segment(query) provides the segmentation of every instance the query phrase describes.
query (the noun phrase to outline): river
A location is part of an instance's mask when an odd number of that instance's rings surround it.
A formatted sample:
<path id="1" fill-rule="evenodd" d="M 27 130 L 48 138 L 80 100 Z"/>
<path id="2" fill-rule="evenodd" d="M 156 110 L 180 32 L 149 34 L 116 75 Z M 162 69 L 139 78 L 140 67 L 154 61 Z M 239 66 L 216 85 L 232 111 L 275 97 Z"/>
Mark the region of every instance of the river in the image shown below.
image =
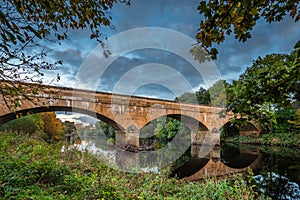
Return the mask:
<path id="1" fill-rule="evenodd" d="M 213 177 L 218 178 L 231 177 L 238 173 L 240 174 L 247 175 L 250 168 L 254 175 L 253 184 L 257 185 L 256 189 L 258 193 L 262 193 L 273 199 L 300 199 L 300 191 L 299 187 L 300 183 L 300 149 L 294 148 L 251 145 L 235 146 L 237 145 L 220 144 L 222 145 L 214 147 L 210 154 L 205 157 L 199 157 L 197 153 L 201 147 L 201 146 L 194 145 L 186 151 L 185 155 L 174 164 L 172 176 L 189 181 L 200 181 L 207 177 Z M 116 152 L 116 148 L 110 145 L 100 144 L 95 144 L 93 138 L 91 143 L 84 140 L 79 147 L 81 150 L 86 149 L 89 151 L 99 153 L 108 157 L 110 161 L 117 160 L 116 156 L 120 152 Z M 146 171 L 152 171 L 159 172 L 158 168 L 154 166 L 150 169 L 143 169 Z M 139 160 L 140 164 L 142 160 L 141 152 Z M 106 146 L 105 150 L 100 147 Z"/>
<path id="2" fill-rule="evenodd" d="M 253 184 L 257 184 L 257 192 L 262 193 L 273 199 L 300 199 L 300 149 L 283 147 L 248 145 L 239 146 L 222 144 L 220 148 L 220 157 L 202 158 L 197 158 L 195 154 L 191 156 L 190 160 L 177 169 L 174 173 L 180 178 L 184 178 L 190 181 L 195 181 L 200 180 L 205 176 L 221 177 L 231 175 L 237 173 L 237 172 L 246 175 L 249 168 L 251 169 L 254 174 L 254 179 Z"/>

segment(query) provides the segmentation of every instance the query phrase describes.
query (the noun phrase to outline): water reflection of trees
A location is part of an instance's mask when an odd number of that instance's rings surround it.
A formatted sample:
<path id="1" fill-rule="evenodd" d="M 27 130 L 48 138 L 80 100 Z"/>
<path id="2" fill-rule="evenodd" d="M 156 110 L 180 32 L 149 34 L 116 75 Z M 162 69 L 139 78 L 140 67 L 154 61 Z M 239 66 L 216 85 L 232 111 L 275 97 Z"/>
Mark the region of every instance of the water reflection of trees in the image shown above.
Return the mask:
<path id="1" fill-rule="evenodd" d="M 140 138 L 140 144 L 143 150 L 152 151 L 151 153 L 140 153 L 140 162 L 141 166 L 167 166 L 171 161 L 173 166 L 178 166 L 183 164 L 190 158 L 191 152 L 191 148 L 187 149 L 187 143 L 190 147 L 191 140 L 191 136 L 190 131 L 183 123 L 178 120 L 167 117 L 161 117 L 151 122 L 145 126 L 141 129 Z M 181 152 L 182 155 L 178 158 L 173 156 L 178 156 L 177 152 Z"/>
<path id="2" fill-rule="evenodd" d="M 78 135 L 79 135 L 81 140 L 85 142 L 85 144 L 89 145 L 89 146 L 93 145 L 97 148 L 104 149 L 102 150 L 110 149 L 109 146 L 114 144 L 115 140 L 115 130 L 110 126 L 105 123 L 105 122 L 100 121 L 93 125 L 84 127 L 78 131 Z"/>
<path id="3" fill-rule="evenodd" d="M 300 178 L 300 161 L 299 150 L 295 149 L 284 148 L 276 147 L 267 147 L 248 145 L 239 146 L 222 144 L 221 149 L 221 159 L 224 164 L 232 168 L 241 167 L 246 167 L 248 161 L 248 166 L 254 167 L 253 170 L 256 175 L 257 182 L 253 182 L 253 184 L 257 185 L 257 192 L 262 193 L 269 197 L 273 199 L 300 199 L 300 192 L 299 188 Z M 255 156 L 255 151 L 258 156 L 255 160 L 255 165 L 251 164 L 251 156 Z"/>
<path id="4" fill-rule="evenodd" d="M 221 162 L 222 162 L 227 166 L 231 168 L 240 169 L 248 167 L 256 160 L 258 156 L 258 152 L 254 150 L 248 150 L 236 148 L 236 147 L 224 144 L 222 144 L 221 147 Z"/>
<path id="5" fill-rule="evenodd" d="M 300 163 L 300 157 L 291 157 L 285 156 L 285 157 L 272 154 L 265 154 L 262 161 L 262 165 L 259 171 L 259 175 L 256 177 L 259 190 L 258 191 L 263 193 L 273 199 L 300 199 L 299 181 Z M 298 177 L 293 175 L 298 174 Z"/>

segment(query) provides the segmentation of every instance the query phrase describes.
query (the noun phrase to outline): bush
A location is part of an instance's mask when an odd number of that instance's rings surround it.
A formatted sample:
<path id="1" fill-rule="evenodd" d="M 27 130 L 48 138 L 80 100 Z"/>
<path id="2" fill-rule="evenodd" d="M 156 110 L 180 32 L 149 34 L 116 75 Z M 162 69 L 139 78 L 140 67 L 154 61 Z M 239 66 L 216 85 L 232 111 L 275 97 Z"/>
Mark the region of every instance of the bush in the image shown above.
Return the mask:
<path id="1" fill-rule="evenodd" d="M 8 122 L 4 124 L 0 127 L 0 131 L 6 131 L 17 132 L 20 134 L 24 133 L 28 133 L 31 134 L 36 132 L 40 128 L 38 123 L 36 123 L 37 118 L 36 115 L 29 115 L 31 116 L 27 116 L 16 119 Z"/>

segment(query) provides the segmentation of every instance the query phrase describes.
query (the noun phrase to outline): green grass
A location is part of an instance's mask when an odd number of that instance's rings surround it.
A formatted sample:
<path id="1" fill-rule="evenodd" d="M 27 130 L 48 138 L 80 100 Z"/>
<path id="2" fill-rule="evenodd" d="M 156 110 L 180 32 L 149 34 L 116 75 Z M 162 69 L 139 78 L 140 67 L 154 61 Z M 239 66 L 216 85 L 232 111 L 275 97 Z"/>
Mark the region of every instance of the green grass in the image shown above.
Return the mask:
<path id="1" fill-rule="evenodd" d="M 1 160 L 0 165 L 0 198 L 3 199 L 107 199 L 257 199 L 251 179 L 248 180 L 238 176 L 231 181 L 223 179 L 223 180 L 208 179 L 201 182 L 187 182 L 169 177 L 167 171 L 160 174 L 147 173 L 131 174 L 126 173 L 109 168 L 91 156 L 86 153 L 79 152 L 74 150 L 65 152 L 60 152 L 62 143 L 49 144 L 38 137 L 26 134 L 20 136 L 15 133 L 2 132 L 0 135 L 0 156 Z"/>
<path id="2" fill-rule="evenodd" d="M 234 143 L 251 144 L 265 145 L 282 146 L 296 147 L 300 147 L 300 137 L 298 134 L 284 133 L 274 133 L 272 134 L 263 134 L 257 137 L 245 136 L 241 136 L 233 137 L 225 139 L 226 142 Z"/>

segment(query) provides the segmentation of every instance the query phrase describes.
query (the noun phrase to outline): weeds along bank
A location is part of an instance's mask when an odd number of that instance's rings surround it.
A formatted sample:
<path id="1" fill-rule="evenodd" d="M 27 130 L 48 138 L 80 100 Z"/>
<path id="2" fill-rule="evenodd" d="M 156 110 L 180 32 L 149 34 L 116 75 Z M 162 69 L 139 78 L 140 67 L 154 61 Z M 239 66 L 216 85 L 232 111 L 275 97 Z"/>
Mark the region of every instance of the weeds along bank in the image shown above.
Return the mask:
<path id="1" fill-rule="evenodd" d="M 65 152 L 61 152 L 62 142 L 49 143 L 34 133 L 28 134 L 19 134 L 15 132 L 1 132 L 0 137 L 0 153 L 1 157 L 0 168 L 1 173 L 0 180 L 0 198 L 3 199 L 164 199 L 253 199 L 257 198 L 250 181 L 240 178 L 235 179 L 234 181 L 218 180 L 206 180 L 202 183 L 194 182 L 186 182 L 172 178 L 168 178 L 167 173 L 159 174 L 146 173 L 142 174 L 126 174 L 122 172 L 111 169 L 102 164 L 87 153 L 79 152 L 75 150 Z"/>

